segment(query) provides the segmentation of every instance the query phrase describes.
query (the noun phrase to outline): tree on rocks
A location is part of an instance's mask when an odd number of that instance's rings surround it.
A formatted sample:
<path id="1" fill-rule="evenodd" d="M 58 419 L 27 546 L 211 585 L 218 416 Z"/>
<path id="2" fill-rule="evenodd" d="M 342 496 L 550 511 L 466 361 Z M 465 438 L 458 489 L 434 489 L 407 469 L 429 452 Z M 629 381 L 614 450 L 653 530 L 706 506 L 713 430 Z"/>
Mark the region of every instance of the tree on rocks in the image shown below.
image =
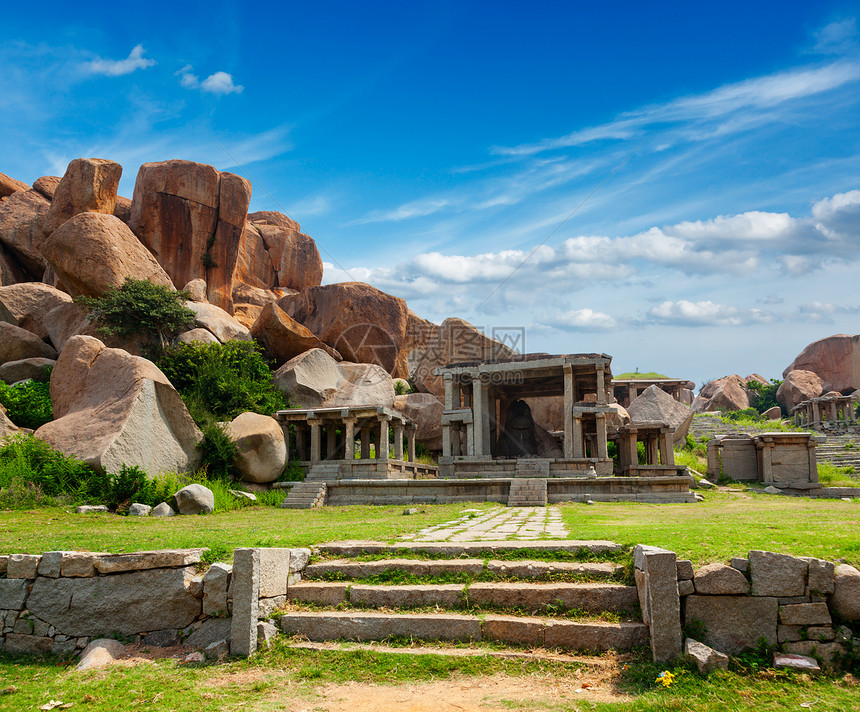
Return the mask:
<path id="1" fill-rule="evenodd" d="M 87 308 L 94 317 L 100 332 L 107 336 L 139 336 L 157 341 L 162 350 L 167 344 L 168 338 L 190 327 L 194 323 L 195 313 L 184 305 L 190 296 L 185 292 L 172 290 L 168 287 L 147 281 L 127 278 L 121 287 L 109 290 L 103 297 L 78 296 L 75 301 Z"/>

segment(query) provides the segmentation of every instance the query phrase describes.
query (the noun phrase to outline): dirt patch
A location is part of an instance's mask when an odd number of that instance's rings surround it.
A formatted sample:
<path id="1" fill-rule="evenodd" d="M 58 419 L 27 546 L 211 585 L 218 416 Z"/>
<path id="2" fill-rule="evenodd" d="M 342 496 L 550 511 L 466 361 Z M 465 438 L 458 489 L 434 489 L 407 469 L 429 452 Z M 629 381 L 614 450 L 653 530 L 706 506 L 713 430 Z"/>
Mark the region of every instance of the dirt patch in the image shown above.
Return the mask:
<path id="1" fill-rule="evenodd" d="M 600 671 L 583 670 L 581 679 L 546 676 L 513 677 L 501 674 L 484 677 L 457 678 L 448 680 L 392 686 L 352 683 L 324 686 L 317 689 L 318 698 L 311 703 L 297 701 L 291 712 L 310 711 L 388 712 L 393 709 L 403 712 L 484 712 L 539 709 L 555 705 L 569 705 L 577 701 L 622 702 L 630 698 L 616 691 L 611 679 L 604 678 Z"/>

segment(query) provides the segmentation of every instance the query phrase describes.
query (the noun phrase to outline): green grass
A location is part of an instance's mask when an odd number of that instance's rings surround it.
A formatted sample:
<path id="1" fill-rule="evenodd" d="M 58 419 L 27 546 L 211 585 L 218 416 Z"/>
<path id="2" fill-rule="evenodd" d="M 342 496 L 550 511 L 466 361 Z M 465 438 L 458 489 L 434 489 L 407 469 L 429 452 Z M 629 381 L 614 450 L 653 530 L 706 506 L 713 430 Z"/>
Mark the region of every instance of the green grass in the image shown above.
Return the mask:
<path id="1" fill-rule="evenodd" d="M 656 372 L 628 372 L 623 374 L 613 376 L 613 380 L 622 380 L 620 379 L 633 380 L 637 379 L 644 380 L 665 379 L 669 377 Z"/>
<path id="2" fill-rule="evenodd" d="M 860 482 L 849 475 L 854 475 L 856 479 L 855 468 L 852 466 L 844 467 L 840 467 L 828 462 L 819 462 L 817 467 L 818 471 L 819 482 L 824 486 L 831 487 L 860 487 Z"/>
<path id="3" fill-rule="evenodd" d="M 624 544 L 644 543 L 667 548 L 699 564 L 729 560 L 733 557 L 744 557 L 750 549 L 757 549 L 836 560 L 843 557 L 855 566 L 860 563 L 860 538 L 856 533 L 860 524 L 860 500 L 851 501 L 776 497 L 746 491 L 732 492 L 703 491 L 705 501 L 695 504 L 597 503 L 593 505 L 573 504 L 560 505 L 564 521 L 574 539 L 608 539 Z"/>
<path id="4" fill-rule="evenodd" d="M 734 664 L 732 671 L 715 673 L 704 680 L 685 666 L 674 666 L 675 683 L 665 690 L 654 682 L 662 667 L 650 662 L 646 651 L 619 659 L 611 654 L 600 658 L 600 666 L 542 658 L 479 656 L 453 656 L 358 650 L 315 651 L 289 648 L 285 641 L 277 641 L 273 648 L 245 660 L 230 660 L 216 664 L 181 664 L 171 661 L 79 673 L 56 659 L 16 659 L 0 655 L 0 710 L 35 710 L 52 699 L 92 712 L 124 712 L 132 708 L 161 712 L 272 712 L 276 710 L 339 710 L 337 698 L 323 697 L 328 684 L 376 685 L 377 695 L 398 699 L 422 695 L 422 689 L 406 688 L 406 684 L 451 681 L 470 688 L 492 675 L 495 685 L 531 680 L 539 692 L 524 698 L 509 692 L 504 707 L 514 710 L 535 710 L 621 712 L 773 712 L 798 709 L 806 701 L 814 711 L 839 712 L 856 709 L 859 689 L 855 678 L 810 677 Z M 600 687 L 631 696 L 630 702 L 591 702 L 573 694 L 584 681 L 600 679 Z M 564 691 L 560 696 L 552 695 L 557 688 Z"/>

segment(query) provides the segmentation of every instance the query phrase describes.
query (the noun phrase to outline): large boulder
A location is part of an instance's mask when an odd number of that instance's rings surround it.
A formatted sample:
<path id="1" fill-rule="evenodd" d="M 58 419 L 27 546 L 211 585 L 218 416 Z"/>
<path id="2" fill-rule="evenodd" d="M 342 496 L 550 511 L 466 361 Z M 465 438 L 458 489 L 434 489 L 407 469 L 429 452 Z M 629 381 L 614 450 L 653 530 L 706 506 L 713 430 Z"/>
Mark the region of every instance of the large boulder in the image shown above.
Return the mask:
<path id="1" fill-rule="evenodd" d="M 68 220 L 48 237 L 41 246 L 42 252 L 60 279 L 74 295 L 103 296 L 109 289 L 121 287 L 127 277 L 173 288 L 173 283 L 163 269 L 123 222 L 114 216 L 91 212 L 83 212 Z"/>
<path id="2" fill-rule="evenodd" d="M 321 340 L 336 350 L 348 361 L 380 365 L 392 376 L 407 377 L 407 331 L 409 311 L 404 300 L 382 292 L 364 283 L 352 282 L 309 287 L 296 294 L 287 295 L 279 300 L 278 305 L 291 317 L 305 326 Z"/>
<path id="3" fill-rule="evenodd" d="M 838 391 L 846 395 L 860 387 L 860 335 L 850 335 L 838 334 L 813 342 L 806 347 L 783 372 L 784 379 L 792 371 L 798 370 L 815 372 L 822 381 L 822 391 Z"/>
<path id="4" fill-rule="evenodd" d="M 64 175 L 55 190 L 43 228 L 43 232 L 48 235 L 69 219 L 80 213 L 86 211 L 113 215 L 117 198 L 117 190 L 122 171 L 120 164 L 109 160 L 92 158 L 78 158 L 70 162 Z"/>
<path id="5" fill-rule="evenodd" d="M 118 349 L 109 348 L 96 338 L 85 336 L 73 336 L 66 344 L 55 367 L 51 381 L 51 397 L 55 420 L 39 428 L 34 435 L 57 449 L 84 461 L 99 471 L 116 472 L 124 464 L 138 466 L 152 474 L 164 471 L 185 471 L 194 468 L 199 458 L 196 446 L 202 437 L 178 394 L 163 373 L 151 362 Z"/>
<path id="6" fill-rule="evenodd" d="M 434 374 L 435 368 L 461 361 L 492 360 L 517 357 L 517 353 L 499 341 L 489 338 L 474 326 L 459 318 L 448 318 L 439 326 L 433 337 L 414 359 L 415 366 L 410 375 L 410 380 L 422 391 L 432 393 L 442 400 L 444 399 L 444 384 L 442 378 Z M 546 422 L 547 427 L 554 427 L 554 423 Z"/>
<path id="7" fill-rule="evenodd" d="M 684 443 L 692 421 L 694 413 L 693 409 L 680 403 L 656 385 L 651 385 L 642 392 L 626 409 L 632 423 L 641 422 L 653 422 L 662 421 L 675 429 L 673 440 L 676 445 Z"/>
<path id="8" fill-rule="evenodd" d="M 46 284 L 38 282 L 28 282 L 4 286 L 0 286 L 0 301 L 16 319 L 19 326 L 32 332 L 44 340 L 49 339 L 49 335 L 45 322 L 45 318 L 50 311 L 58 306 L 72 302 L 72 298 L 68 294 Z"/>
<path id="9" fill-rule="evenodd" d="M 210 489 L 199 483 L 193 483 L 182 488 L 173 495 L 173 499 L 180 515 L 209 514 L 213 512 L 215 507 L 214 493 Z"/>
<path id="10" fill-rule="evenodd" d="M 287 396 L 291 406 L 306 408 L 319 407 L 336 392 L 343 381 L 343 374 L 337 362 L 322 349 L 312 349 L 295 357 L 280 367 L 273 375 L 274 384 Z"/>
<path id="11" fill-rule="evenodd" d="M 323 405 L 327 407 L 360 406 L 382 406 L 389 407 L 393 406 L 395 395 L 393 380 L 387 371 L 379 365 L 344 361 L 339 364 L 343 379 L 336 392 L 325 401 Z"/>
<path id="12" fill-rule="evenodd" d="M 228 312 L 232 312 L 232 283 L 251 193 L 251 183 L 237 175 L 218 172 L 214 167 L 189 161 L 173 160 L 142 165 L 137 176 L 131 207 L 130 226 L 143 243 L 154 255 L 175 284 L 184 284 L 199 277 L 206 281 L 209 301 Z"/>
<path id="13" fill-rule="evenodd" d="M 0 365 L 0 380 L 8 384 L 13 384 L 25 380 L 30 380 L 40 382 L 47 382 L 47 368 L 55 366 L 56 360 L 45 358 L 38 358 L 29 358 L 16 361 L 10 361 Z"/>
<path id="14" fill-rule="evenodd" d="M 16 192 L 23 191 L 30 189 L 29 185 L 21 181 L 15 179 L 5 174 L 0 173 L 0 198 L 4 198 L 9 196 Z"/>
<path id="15" fill-rule="evenodd" d="M 0 242 L 0 285 L 9 285 L 29 281 L 34 276 L 27 272 L 16 256 Z"/>
<path id="16" fill-rule="evenodd" d="M 230 340 L 251 340 L 251 334 L 249 329 L 233 317 L 225 310 L 213 304 L 202 302 L 186 302 L 185 306 L 195 313 L 194 323 L 196 327 L 205 329 L 212 333 L 218 340 L 224 343 Z"/>
<path id="17" fill-rule="evenodd" d="M 692 405 L 692 411 L 696 413 L 727 410 L 732 411 L 743 410 L 750 407 L 750 396 L 745 386 L 746 381 L 737 374 L 733 374 L 716 380 L 704 385 Z"/>
<path id="18" fill-rule="evenodd" d="M 292 290 L 272 290 L 249 286 L 241 282 L 234 281 L 233 294 L 234 309 L 233 314 L 235 318 L 250 329 L 261 314 L 265 306 L 275 302 L 285 294 L 292 293 Z"/>
<path id="19" fill-rule="evenodd" d="M 200 344 L 221 343 L 211 332 L 203 328 L 195 328 L 181 333 L 176 337 L 175 342 L 180 343 L 192 343 L 196 342 Z"/>
<path id="20" fill-rule="evenodd" d="M 35 334 L 12 324 L 0 321 L 0 364 L 32 358 L 38 358 L 57 359 L 57 352 L 53 347 L 46 343 Z"/>
<path id="21" fill-rule="evenodd" d="M 277 274 L 277 284 L 255 284 L 244 279 L 241 273 L 237 276 L 240 281 L 244 281 L 253 286 L 276 287 L 300 291 L 306 288 L 320 285 L 323 272 L 323 265 L 319 252 L 313 239 L 302 233 L 299 224 L 281 213 L 272 211 L 260 211 L 247 215 L 250 228 L 250 232 L 258 234 L 267 254 L 272 271 Z M 248 248 L 252 251 L 259 250 L 259 244 L 254 245 L 254 238 L 250 238 Z"/>
<path id="22" fill-rule="evenodd" d="M 433 395 L 428 393 L 411 393 L 394 397 L 393 407 L 416 424 L 416 442 L 424 446 L 427 450 L 438 451 L 442 450 L 442 431 L 441 420 L 444 407 L 441 401 Z"/>
<path id="23" fill-rule="evenodd" d="M 245 412 L 233 419 L 226 427 L 226 433 L 238 451 L 236 466 L 245 481 L 256 483 L 266 483 L 275 481 L 285 468 L 287 460 L 287 451 L 284 433 L 279 423 L 272 417 L 255 413 Z"/>
<path id="24" fill-rule="evenodd" d="M 785 375 L 782 383 L 779 387 L 776 394 L 777 401 L 784 406 L 789 414 L 801 402 L 820 396 L 823 391 L 823 381 L 815 372 L 804 370 L 792 370 Z"/>
<path id="25" fill-rule="evenodd" d="M 265 305 L 251 328 L 251 335 L 262 346 L 267 357 L 273 360 L 279 366 L 300 354 L 315 348 L 321 348 L 336 360 L 342 360 L 338 352 L 322 342 L 308 329 L 293 319 L 274 303 Z"/>
<path id="26" fill-rule="evenodd" d="M 41 277 L 48 265 L 40 250 L 44 237 L 42 227 L 50 205 L 49 201 L 34 189 L 14 193 L 0 203 L 0 243 L 12 253 L 29 275 L 35 278 Z"/>
<path id="27" fill-rule="evenodd" d="M 288 398 L 291 405 L 304 408 L 358 406 L 363 405 L 386 406 L 393 406 L 395 395 L 393 381 L 386 370 L 373 364 L 358 364 L 346 361 L 339 363 L 321 349 L 312 349 L 293 358 L 274 373 L 274 383 Z"/>
<path id="28" fill-rule="evenodd" d="M 51 201 L 62 178 L 58 176 L 43 176 L 35 180 L 33 184 L 33 189 L 43 196 L 46 200 Z"/>

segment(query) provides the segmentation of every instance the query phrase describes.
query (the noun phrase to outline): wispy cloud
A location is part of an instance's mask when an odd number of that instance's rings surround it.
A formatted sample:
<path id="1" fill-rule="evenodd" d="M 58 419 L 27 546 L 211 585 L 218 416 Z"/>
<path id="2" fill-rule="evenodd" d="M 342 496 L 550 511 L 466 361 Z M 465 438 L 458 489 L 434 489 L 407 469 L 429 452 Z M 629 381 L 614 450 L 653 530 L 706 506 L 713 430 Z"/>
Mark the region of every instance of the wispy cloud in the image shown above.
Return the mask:
<path id="1" fill-rule="evenodd" d="M 138 44 L 131 51 L 127 58 L 120 60 L 113 60 L 100 58 L 84 63 L 82 68 L 87 73 L 95 75 L 102 75 L 114 77 L 130 74 L 136 70 L 149 68 L 155 65 L 156 61 L 152 59 L 144 58 L 145 51 L 142 45 Z"/>
<path id="2" fill-rule="evenodd" d="M 814 33 L 816 43 L 810 51 L 817 54 L 839 55 L 844 54 L 856 47 L 858 37 L 855 17 L 850 17 L 839 21 L 831 22 Z"/>

